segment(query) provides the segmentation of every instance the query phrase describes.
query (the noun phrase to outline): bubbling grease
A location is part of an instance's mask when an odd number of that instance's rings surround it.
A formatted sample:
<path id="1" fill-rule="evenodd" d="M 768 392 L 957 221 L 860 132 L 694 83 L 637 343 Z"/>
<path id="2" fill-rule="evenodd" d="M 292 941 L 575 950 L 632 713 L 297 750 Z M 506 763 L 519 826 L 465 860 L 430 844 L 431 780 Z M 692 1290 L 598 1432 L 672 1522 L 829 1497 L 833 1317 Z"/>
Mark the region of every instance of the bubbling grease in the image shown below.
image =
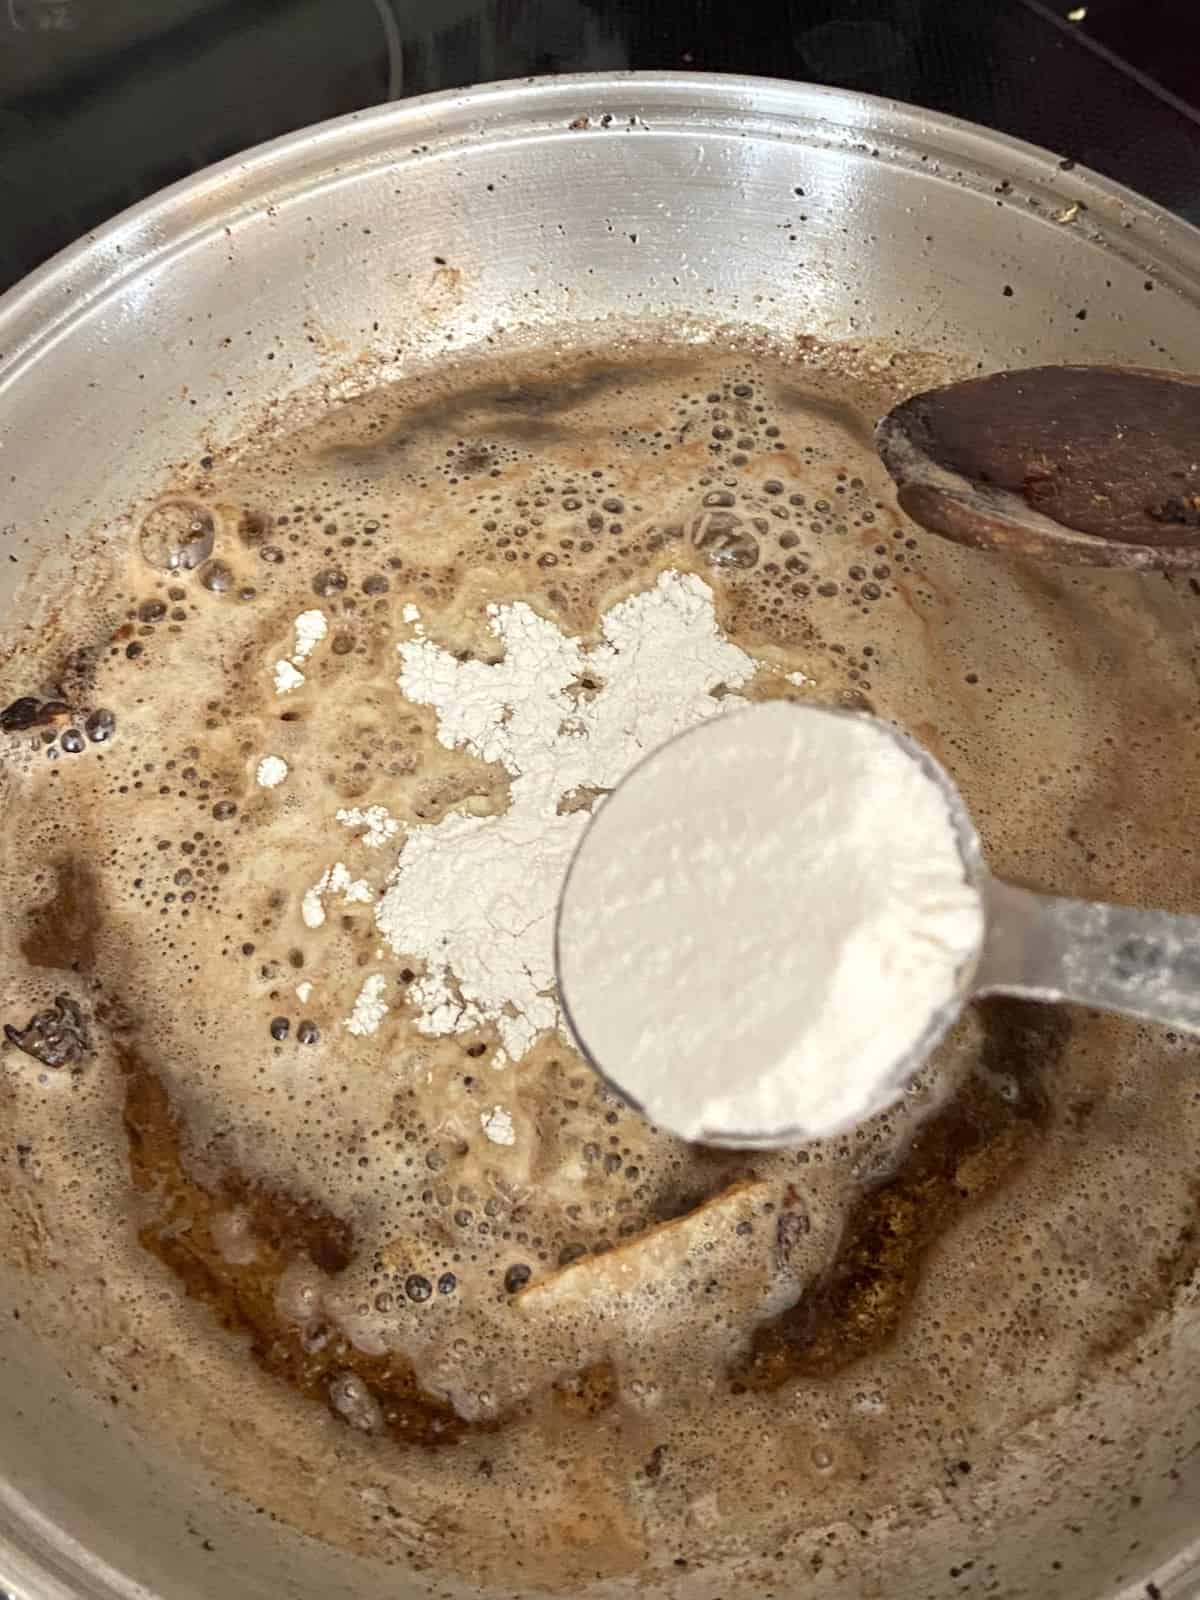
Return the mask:
<path id="1" fill-rule="evenodd" d="M 796 1536 L 919 1497 L 966 1466 L 977 1474 L 1030 1419 L 1077 1396 L 1169 1309 L 1196 1264 L 1191 1163 L 1200 1117 L 1168 1036 L 1111 1018 L 997 1003 L 975 1009 L 902 1105 L 846 1136 L 786 1152 L 739 1154 L 681 1145 L 615 1099 L 556 1032 L 499 1072 L 494 1028 L 433 1038 L 417 1031 L 404 991 L 419 973 L 382 946 L 372 909 L 398 846 L 369 816 L 413 825 L 506 808 L 506 773 L 437 743 L 434 713 L 400 696 L 396 644 L 419 618 L 445 649 L 494 660 L 485 607 L 520 597 L 571 635 L 594 641 L 603 611 L 673 569 L 704 578 L 727 636 L 762 664 L 744 694 L 866 707 L 904 723 L 944 761 L 966 796 L 997 870 L 1068 892 L 1174 905 L 1192 845 L 1179 797 L 1195 791 L 1198 740 L 1157 738 L 1161 725 L 1196 722 L 1194 666 L 1144 599 L 1157 579 L 1019 567 L 925 539 L 900 517 L 867 442 L 869 421 L 922 379 L 919 364 L 876 365 L 817 350 L 650 345 L 463 366 L 386 388 L 190 468 L 86 578 L 90 628 L 8 660 L 4 746 L 4 1046 L 0 1098 L 15 1143 L 5 1194 L 35 1193 L 51 1224 L 6 1200 L 5 1236 L 39 1260 L 53 1235 L 65 1289 L 28 1313 L 159 1438 L 207 1439 L 230 1485 L 334 1544 L 378 1554 L 397 1525 L 406 1562 L 509 1587 L 552 1587 L 771 1552 Z M 371 972 L 385 974 L 387 1009 L 371 1033 L 344 1026 Z M 84 1320 L 62 1310 L 82 1262 L 101 1263 L 106 1287 Z M 325 894 L 314 926 L 304 898 L 337 860 L 369 895 Z M 183 1363 L 171 1417 L 141 1415 L 138 1393 Z M 275 1463 L 322 1462 L 319 1504 Z M 319 612 L 326 631 L 301 653 L 295 619 Z M 277 662 L 301 677 L 277 693 Z M 387 1512 L 364 1512 L 363 1481 Z"/>

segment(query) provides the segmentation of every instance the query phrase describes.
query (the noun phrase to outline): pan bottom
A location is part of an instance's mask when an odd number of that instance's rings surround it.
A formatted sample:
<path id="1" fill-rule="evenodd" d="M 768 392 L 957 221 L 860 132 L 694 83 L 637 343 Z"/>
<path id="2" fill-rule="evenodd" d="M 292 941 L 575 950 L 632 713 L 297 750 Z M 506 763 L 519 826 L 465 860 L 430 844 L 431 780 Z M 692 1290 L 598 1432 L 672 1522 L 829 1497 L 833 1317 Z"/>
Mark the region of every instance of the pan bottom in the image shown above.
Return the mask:
<path id="1" fill-rule="evenodd" d="M 686 347 L 636 330 L 610 344 L 488 359 L 295 416 L 228 454 L 194 463 L 63 596 L 63 629 L 5 667 L 8 813 L 0 870 L 11 918 L 0 1095 L 16 1152 L 0 1229 L 38 1268 L 22 1315 L 148 1435 L 214 1456 L 229 1487 L 333 1545 L 514 1589 L 760 1561 L 816 1538 L 841 1562 L 843 1530 L 947 1494 L 979 1525 L 1033 1420 L 1060 1409 L 1080 1423 L 1148 1343 L 1167 1337 L 1200 1253 L 1192 1172 L 1200 1115 L 1175 1039 L 1116 1019 L 993 1002 L 968 1016 L 904 1104 L 845 1138 L 753 1155 L 681 1146 L 609 1095 L 570 1046 L 545 969 L 557 866 L 591 808 L 646 746 L 746 698 L 812 698 L 894 717 L 932 749 L 964 792 L 997 871 L 1066 893 L 1176 905 L 1198 756 L 1161 733 L 1195 704 L 1189 651 L 1139 599 L 1154 577 L 1037 570 L 941 544 L 906 523 L 869 445 L 874 418 L 941 374 L 931 362 L 801 344 L 784 349 L 721 333 Z M 1129 1467 L 1092 1454 L 1096 1505 L 1126 1505 Z"/>

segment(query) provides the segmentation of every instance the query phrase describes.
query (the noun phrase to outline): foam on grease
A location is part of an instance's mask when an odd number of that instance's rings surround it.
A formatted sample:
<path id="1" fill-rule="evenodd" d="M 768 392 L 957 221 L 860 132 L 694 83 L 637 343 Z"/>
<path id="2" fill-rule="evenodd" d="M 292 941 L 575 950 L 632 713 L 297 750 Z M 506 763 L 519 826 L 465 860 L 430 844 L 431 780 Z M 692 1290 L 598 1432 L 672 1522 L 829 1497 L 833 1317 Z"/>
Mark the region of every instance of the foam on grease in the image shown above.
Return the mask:
<path id="1" fill-rule="evenodd" d="M 204 1433 L 231 1483 L 299 1525 L 353 1549 L 385 1549 L 399 1520 L 405 1560 L 509 1585 L 571 1583 L 775 1546 L 795 1534 L 795 1506 L 814 1530 L 923 1494 L 961 1461 L 982 1466 L 1032 1417 L 1065 1402 L 1161 1315 L 1193 1267 L 1191 1159 L 1200 1113 L 1164 1034 L 1082 1014 L 992 1004 L 969 1016 L 908 1103 L 847 1137 L 791 1152 L 747 1156 L 680 1146 L 613 1099 L 560 1036 L 498 1073 L 488 1030 L 436 1040 L 415 1031 L 403 1000 L 412 971 L 382 950 L 369 904 L 328 897 L 324 924 L 307 926 L 301 900 L 335 858 L 377 889 L 394 859 L 334 821 L 338 808 L 382 806 L 401 823 L 505 807 L 504 773 L 438 745 L 433 715 L 399 696 L 395 648 L 415 604 L 432 638 L 461 653 L 495 654 L 484 606 L 520 596 L 571 633 L 594 637 L 602 611 L 671 567 L 704 576 L 729 636 L 765 663 L 750 692 L 867 706 L 906 725 L 948 765 L 974 811 L 996 870 L 1068 892 L 1181 905 L 1199 742 L 1161 733 L 1195 711 L 1195 672 L 1136 577 L 1019 568 L 926 539 L 897 515 L 866 426 L 920 375 L 818 351 L 637 347 L 466 367 L 383 389 L 224 461 L 205 458 L 142 523 L 125 560 L 91 574 L 90 625 L 5 668 L 6 697 L 64 709 L 5 738 L 4 1019 L 19 1032 L 64 993 L 85 1012 L 91 1049 L 57 1067 L 11 1043 L 0 1060 L 15 1193 L 33 1182 L 63 1266 L 63 1300 L 31 1309 L 48 1333 L 93 1345 L 86 1362 L 137 1416 L 160 1371 L 173 1373 L 170 1421 L 182 1449 Z M 276 694 L 273 664 L 294 654 L 296 615 L 319 608 L 329 625 L 292 692 Z M 386 972 L 389 1010 L 377 1034 L 354 1038 L 343 1027 L 366 973 Z M 272 1462 L 322 1462 L 320 1501 Z M 512 1118 L 512 1144 L 492 1142 L 482 1126 L 497 1104 Z M 4 1227 L 29 1250 L 44 1248 L 19 1206 Z M 112 715 L 108 737 L 67 739 L 100 709 Z M 533 1516 L 542 1531 L 513 1547 L 503 1523 Z M 255 781 L 266 755 L 288 764 L 277 789 Z M 83 1261 L 106 1285 L 79 1309 Z M 391 1510 L 364 1511 L 367 1480 Z"/>

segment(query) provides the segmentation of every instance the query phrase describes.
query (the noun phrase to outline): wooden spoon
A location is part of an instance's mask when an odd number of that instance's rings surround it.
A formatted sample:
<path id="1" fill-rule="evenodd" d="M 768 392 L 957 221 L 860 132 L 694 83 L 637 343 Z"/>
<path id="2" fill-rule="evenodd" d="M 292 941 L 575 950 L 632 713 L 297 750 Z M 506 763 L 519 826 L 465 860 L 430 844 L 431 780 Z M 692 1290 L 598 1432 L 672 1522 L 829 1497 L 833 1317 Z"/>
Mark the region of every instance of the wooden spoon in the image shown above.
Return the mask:
<path id="1" fill-rule="evenodd" d="M 1200 569 L 1200 377 L 1161 370 L 1096 365 L 1045 367 L 995 374 L 915 395 L 892 410 L 876 427 L 876 447 L 899 489 L 900 507 L 924 528 L 963 544 L 1047 561 L 1131 568 Z"/>

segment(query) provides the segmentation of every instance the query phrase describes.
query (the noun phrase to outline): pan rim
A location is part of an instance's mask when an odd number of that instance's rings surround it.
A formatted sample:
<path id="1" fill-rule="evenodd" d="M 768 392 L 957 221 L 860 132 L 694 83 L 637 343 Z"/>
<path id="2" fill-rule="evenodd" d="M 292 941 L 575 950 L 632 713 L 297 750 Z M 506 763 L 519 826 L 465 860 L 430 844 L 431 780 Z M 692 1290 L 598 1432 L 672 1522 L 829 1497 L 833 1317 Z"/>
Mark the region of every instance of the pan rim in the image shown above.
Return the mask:
<path id="1" fill-rule="evenodd" d="M 442 157 L 455 148 L 536 139 L 707 133 L 728 138 L 771 137 L 802 146 L 839 149 L 894 165 L 924 167 L 934 178 L 977 190 L 998 176 L 1007 199 L 1046 209 L 1047 221 L 1087 228 L 1095 242 L 1200 295 L 1200 229 L 1118 182 L 1034 144 L 956 117 L 861 92 L 776 78 L 697 72 L 623 71 L 508 80 L 386 103 L 301 128 L 202 169 L 124 210 L 60 251 L 0 296 L 0 397 L 82 319 L 149 272 L 167 269 L 173 259 L 218 232 L 291 196 L 346 182 L 380 165 L 397 168 Z M 958 163 L 949 174 L 939 164 L 949 158 Z"/>

